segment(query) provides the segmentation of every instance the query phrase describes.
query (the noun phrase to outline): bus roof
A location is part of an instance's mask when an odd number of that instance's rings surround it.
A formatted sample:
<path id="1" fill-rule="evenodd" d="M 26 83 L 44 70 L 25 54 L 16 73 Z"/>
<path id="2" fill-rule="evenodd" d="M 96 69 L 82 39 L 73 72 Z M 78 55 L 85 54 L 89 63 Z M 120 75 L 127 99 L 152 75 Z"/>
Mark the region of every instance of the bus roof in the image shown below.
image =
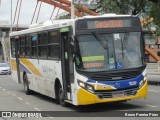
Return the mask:
<path id="1" fill-rule="evenodd" d="M 118 15 L 111 13 L 107 14 L 106 14 L 98 16 L 86 16 L 80 17 L 73 19 L 65 19 L 55 20 L 51 20 L 44 22 L 39 23 L 30 25 L 28 29 L 23 30 L 19 31 L 17 31 L 10 33 L 10 36 L 14 36 L 26 34 L 37 32 L 48 30 L 59 28 L 65 27 L 73 25 L 76 20 L 83 19 L 101 18 L 105 18 L 106 17 L 110 18 L 113 17 L 111 18 L 116 17 L 114 18 L 119 17 L 135 17 L 137 16 L 127 15 Z"/>
<path id="2" fill-rule="evenodd" d="M 10 36 L 13 36 L 27 34 L 37 32 L 48 30 L 59 28 L 70 26 L 73 21 L 72 19 L 67 19 L 63 20 L 50 20 L 42 23 L 34 24 L 30 25 L 28 29 L 23 30 L 19 31 L 15 31 L 11 33 L 10 32 Z"/>
<path id="3" fill-rule="evenodd" d="M 78 19 L 92 18 L 100 18 L 109 17 L 107 18 L 111 17 L 113 18 L 114 17 L 132 17 L 130 16 L 135 17 L 131 15 L 119 15 L 112 13 L 106 13 L 108 14 L 104 14 L 99 16 L 85 16 L 77 18 Z"/>

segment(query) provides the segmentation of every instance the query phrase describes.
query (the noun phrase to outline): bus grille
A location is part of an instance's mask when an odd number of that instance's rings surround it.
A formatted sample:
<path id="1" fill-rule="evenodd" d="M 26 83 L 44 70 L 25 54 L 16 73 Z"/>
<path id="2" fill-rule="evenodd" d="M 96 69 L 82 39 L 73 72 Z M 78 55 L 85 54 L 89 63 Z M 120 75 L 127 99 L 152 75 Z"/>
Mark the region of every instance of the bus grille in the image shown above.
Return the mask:
<path id="1" fill-rule="evenodd" d="M 118 98 L 122 97 L 126 97 L 129 96 L 136 95 L 138 88 L 133 88 L 131 89 L 122 90 L 110 91 L 105 91 L 99 90 L 101 91 L 95 91 L 95 93 L 98 97 L 102 99 L 105 98 L 113 98 L 120 97 Z"/>
<path id="2" fill-rule="evenodd" d="M 137 71 L 129 71 L 127 72 L 118 72 L 114 73 L 116 72 L 110 73 L 101 73 L 93 74 L 91 77 L 91 79 L 96 80 L 124 80 L 134 78 L 141 74 L 141 72 Z"/>

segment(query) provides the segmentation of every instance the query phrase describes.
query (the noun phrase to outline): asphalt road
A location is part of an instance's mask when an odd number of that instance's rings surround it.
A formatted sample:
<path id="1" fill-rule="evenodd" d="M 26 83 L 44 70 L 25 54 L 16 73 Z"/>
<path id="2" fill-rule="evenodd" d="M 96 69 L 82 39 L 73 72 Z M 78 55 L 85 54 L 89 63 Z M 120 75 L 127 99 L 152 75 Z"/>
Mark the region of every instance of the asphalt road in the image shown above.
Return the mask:
<path id="1" fill-rule="evenodd" d="M 102 115 L 109 113 L 107 114 L 113 113 L 113 117 L 108 118 L 108 119 L 113 120 L 115 119 L 120 120 L 128 120 L 128 118 L 120 117 L 114 117 L 114 113 L 117 114 L 116 112 L 119 111 L 123 111 L 127 112 L 132 111 L 137 111 L 141 112 L 150 111 L 160 111 L 160 86 L 150 85 L 149 86 L 149 93 L 147 98 L 145 99 L 140 99 L 124 102 L 126 103 L 118 103 L 100 104 L 77 107 L 71 105 L 67 107 L 63 107 L 57 104 L 56 103 L 54 99 L 41 95 L 37 93 L 33 93 L 32 95 L 25 95 L 23 90 L 23 86 L 18 84 L 11 79 L 11 76 L 7 75 L 0 75 L 0 111 L 38 111 L 36 112 L 43 111 L 65 111 L 60 113 L 65 113 L 69 115 L 67 116 L 71 116 L 76 113 L 79 116 L 83 116 L 75 119 L 82 120 L 84 120 L 84 115 L 89 117 L 85 117 L 88 120 L 106 119 L 107 118 L 97 116 L 102 114 L 104 114 Z M 74 119 L 76 118 L 74 117 L 50 117 L 46 118 L 41 118 L 42 120 L 45 119 L 56 119 L 63 120 L 61 119 L 70 120 Z M 140 119 L 148 120 L 159 119 L 158 117 L 150 118 L 152 117 L 140 117 Z M 23 118 L 0 118 L 0 120 L 20 120 Z M 40 118 L 26 118 L 24 119 L 35 120 L 40 120 Z M 129 120 L 135 119 L 135 117 L 130 117 Z M 66 111 L 70 111 L 71 112 L 66 112 Z"/>

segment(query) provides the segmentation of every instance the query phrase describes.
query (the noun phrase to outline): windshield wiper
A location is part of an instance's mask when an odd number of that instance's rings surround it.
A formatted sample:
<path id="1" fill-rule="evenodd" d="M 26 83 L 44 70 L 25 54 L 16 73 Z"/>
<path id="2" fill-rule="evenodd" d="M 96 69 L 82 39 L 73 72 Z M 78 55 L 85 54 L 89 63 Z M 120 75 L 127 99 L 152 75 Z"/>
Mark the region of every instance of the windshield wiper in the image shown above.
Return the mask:
<path id="1" fill-rule="evenodd" d="M 109 63 L 109 57 L 108 44 L 105 45 L 103 42 L 103 41 L 100 36 L 99 36 L 97 32 L 92 32 L 93 35 L 96 39 L 106 51 L 107 52 L 108 60 Z"/>
<path id="2" fill-rule="evenodd" d="M 100 36 L 99 36 L 97 32 L 92 32 L 92 33 L 96 39 L 102 46 L 103 48 L 108 50 L 108 46 L 103 43 L 102 41 L 103 41 Z"/>
<path id="3" fill-rule="evenodd" d="M 124 37 L 124 39 L 122 41 L 122 49 L 124 50 L 126 47 L 128 40 L 128 35 L 129 37 L 128 33 L 129 35 L 128 31 L 126 31 Z"/>
<path id="4" fill-rule="evenodd" d="M 122 51 L 122 55 L 124 58 L 124 50 L 126 47 L 128 40 L 128 31 L 126 31 L 124 36 L 123 41 L 121 38 L 121 43 L 122 49 L 121 47 Z"/>

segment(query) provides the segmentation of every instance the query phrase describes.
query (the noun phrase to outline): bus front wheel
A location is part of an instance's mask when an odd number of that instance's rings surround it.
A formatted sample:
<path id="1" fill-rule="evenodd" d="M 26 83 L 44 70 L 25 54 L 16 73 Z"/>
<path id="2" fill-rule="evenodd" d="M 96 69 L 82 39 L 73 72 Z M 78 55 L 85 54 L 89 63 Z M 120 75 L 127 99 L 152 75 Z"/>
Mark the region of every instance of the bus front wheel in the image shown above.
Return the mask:
<path id="1" fill-rule="evenodd" d="M 23 82 L 24 86 L 24 90 L 25 94 L 29 95 L 31 92 L 29 88 L 28 79 L 27 75 L 25 73 L 24 78 L 24 84 Z"/>
<path id="2" fill-rule="evenodd" d="M 58 94 L 59 96 L 58 95 L 60 105 L 62 105 L 64 107 L 68 106 L 67 105 L 67 103 L 64 98 L 64 92 L 61 86 L 60 85 Z"/>

